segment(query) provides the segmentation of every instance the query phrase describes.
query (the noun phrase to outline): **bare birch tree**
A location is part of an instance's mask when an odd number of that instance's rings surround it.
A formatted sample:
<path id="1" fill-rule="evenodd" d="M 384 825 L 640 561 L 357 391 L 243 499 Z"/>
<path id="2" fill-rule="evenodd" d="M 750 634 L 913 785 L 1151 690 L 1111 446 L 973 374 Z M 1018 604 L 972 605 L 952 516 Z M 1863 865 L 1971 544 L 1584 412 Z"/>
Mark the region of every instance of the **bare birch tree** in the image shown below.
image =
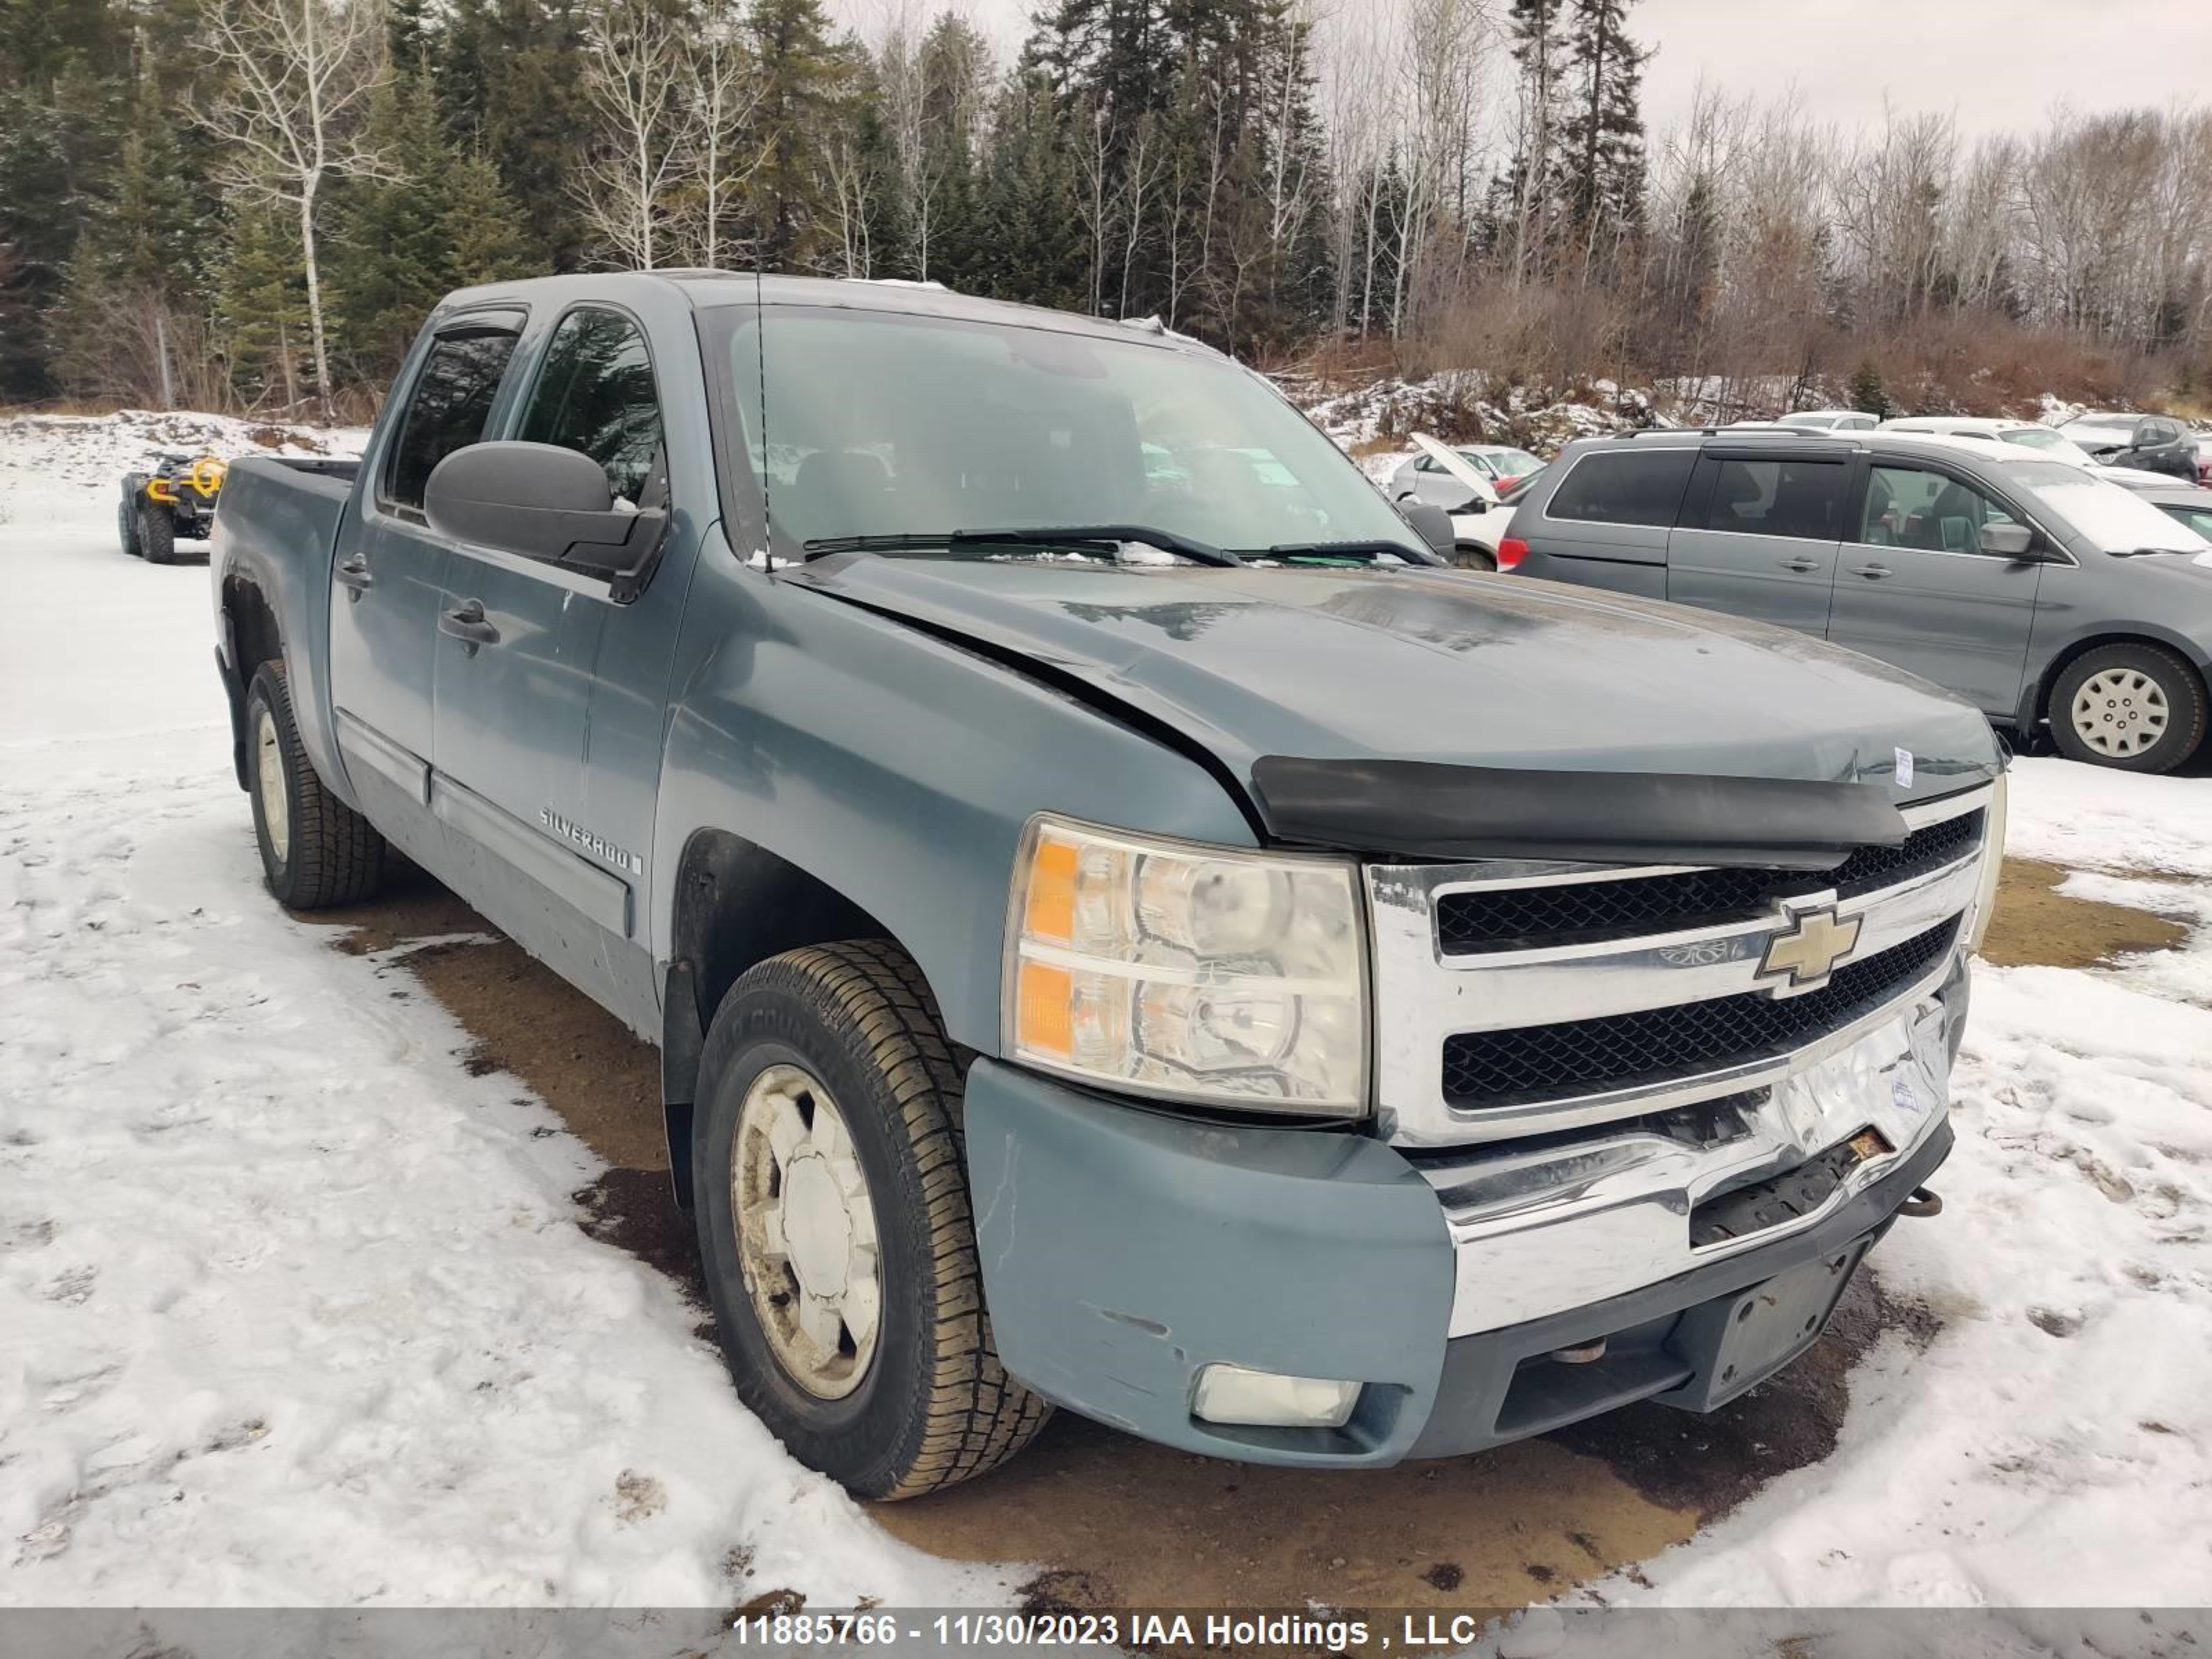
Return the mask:
<path id="1" fill-rule="evenodd" d="M 652 0 L 598 0 L 586 19 L 582 82 L 596 125 L 575 172 L 572 189 L 592 232 L 621 263 L 641 270 L 655 268 L 680 212 L 683 193 L 696 175 L 698 161 L 698 67 L 680 22 Z"/>
<path id="2" fill-rule="evenodd" d="M 384 16 L 377 0 L 225 0 L 204 13 L 207 48 L 222 88 L 191 112 L 193 119 L 227 146 L 217 177 L 243 201 L 288 208 L 296 218 L 307 298 L 317 394 L 325 420 L 331 419 L 331 386 L 315 220 L 324 186 L 332 177 L 388 177 L 388 171 L 368 143 L 362 123 L 369 95 L 384 76 Z"/>
<path id="3" fill-rule="evenodd" d="M 758 144 L 746 142 L 763 94 L 758 67 L 745 41 L 737 7 L 728 0 L 720 0 L 702 19 L 702 31 L 690 57 L 696 149 L 691 162 L 690 219 L 695 228 L 696 264 L 708 267 L 721 267 L 726 228 L 763 157 Z"/>

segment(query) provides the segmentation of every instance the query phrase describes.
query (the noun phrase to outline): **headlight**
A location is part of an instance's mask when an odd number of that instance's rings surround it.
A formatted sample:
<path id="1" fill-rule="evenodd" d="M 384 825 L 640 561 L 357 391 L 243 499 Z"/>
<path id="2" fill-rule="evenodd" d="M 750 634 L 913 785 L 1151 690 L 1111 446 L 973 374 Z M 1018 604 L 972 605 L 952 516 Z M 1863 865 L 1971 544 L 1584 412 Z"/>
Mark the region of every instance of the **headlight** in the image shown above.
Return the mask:
<path id="1" fill-rule="evenodd" d="M 1350 861 L 1264 854 L 1140 838 L 1042 817 L 1030 822 L 1020 848 L 1009 924 L 1004 1024 L 1006 1054 L 1024 1063 L 1128 1091 L 1292 1115 L 1357 1116 L 1367 1109 L 1364 933 L 1356 898 L 1356 867 Z"/>
<path id="2" fill-rule="evenodd" d="M 1974 901 L 1974 917 L 1969 935 L 1968 948 L 1971 953 L 1979 953 L 1993 915 L 2002 864 L 2008 809 L 2008 775 L 2000 773 L 1985 812 L 1983 861 Z"/>

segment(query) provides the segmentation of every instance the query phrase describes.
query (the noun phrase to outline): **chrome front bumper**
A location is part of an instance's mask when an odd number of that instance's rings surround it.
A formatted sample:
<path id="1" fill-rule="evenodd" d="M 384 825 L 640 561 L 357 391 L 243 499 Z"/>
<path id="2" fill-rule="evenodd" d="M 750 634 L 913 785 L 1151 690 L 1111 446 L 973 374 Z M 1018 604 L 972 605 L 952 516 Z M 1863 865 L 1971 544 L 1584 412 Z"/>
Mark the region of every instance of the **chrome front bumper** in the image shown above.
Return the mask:
<path id="1" fill-rule="evenodd" d="M 1449 1334 L 1460 1337 L 1571 1310 L 1686 1273 L 1811 1228 L 1908 1159 L 1936 1131 L 1946 1114 L 1949 1062 L 1945 1004 L 1931 994 L 1892 1012 L 1850 1044 L 1776 1083 L 1743 1112 L 1745 1131 L 1711 1146 L 1692 1145 L 1638 1125 L 1561 1145 L 1493 1148 L 1418 1166 L 1439 1196 L 1454 1250 L 1455 1286 Z M 1868 1127 L 1877 1131 L 1890 1150 L 1857 1163 L 1822 1206 L 1786 1224 L 1699 1249 L 1691 1243 L 1691 1212 L 1711 1195 L 1786 1172 Z"/>
<path id="2" fill-rule="evenodd" d="M 1437 1194 L 1455 1255 L 1450 1337 L 1460 1338 L 1559 1315 L 1656 1284 L 1812 1228 L 1902 1166 L 1935 1135 L 1948 1108 L 1950 1055 L 1966 996 L 1966 963 L 1989 848 L 1978 843 L 1951 861 L 1867 892 L 1801 891 L 1763 910 L 1713 924 L 1582 942 L 1519 941 L 1449 955 L 1438 939 L 1438 902 L 1452 893 L 1540 890 L 1680 873 L 1674 870 L 1505 862 L 1454 866 L 1369 866 L 1367 881 L 1375 945 L 1379 1125 Z M 1866 1006 L 1780 1049 L 1741 1054 L 1691 1071 L 1474 1099 L 1446 1094 L 1444 1048 L 1453 1036 L 1547 1027 L 1587 1030 L 1650 1010 L 1678 1010 L 1692 1027 L 1699 1005 L 1805 994 L 1761 969 L 1770 941 L 1814 906 L 1857 930 L 1850 960 L 1864 960 L 1948 926 L 1953 942 Z M 1692 1243 L 1693 1212 L 1717 1197 L 1784 1176 L 1869 1129 L 1874 1153 L 1852 1164 L 1814 1209 L 1708 1245 Z M 1914 833 L 2002 803 L 1984 787 L 1903 810 Z"/>

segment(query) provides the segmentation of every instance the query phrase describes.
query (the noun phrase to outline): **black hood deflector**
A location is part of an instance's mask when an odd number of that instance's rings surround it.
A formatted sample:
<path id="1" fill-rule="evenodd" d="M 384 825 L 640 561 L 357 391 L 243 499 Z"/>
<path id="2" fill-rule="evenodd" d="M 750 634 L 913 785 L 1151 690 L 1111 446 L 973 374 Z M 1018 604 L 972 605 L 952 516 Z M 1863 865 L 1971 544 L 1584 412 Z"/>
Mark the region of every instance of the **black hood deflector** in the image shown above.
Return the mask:
<path id="1" fill-rule="evenodd" d="M 1253 766 L 1254 802 L 1272 837 L 1283 842 L 1372 855 L 1385 853 L 1417 860 L 1533 859 L 1766 866 L 1809 870 L 1832 869 L 1857 847 L 1900 845 L 1908 829 L 1897 807 L 1863 784 L 1656 774 L 1514 770 L 1384 759 L 1317 760 L 1268 755 Z"/>

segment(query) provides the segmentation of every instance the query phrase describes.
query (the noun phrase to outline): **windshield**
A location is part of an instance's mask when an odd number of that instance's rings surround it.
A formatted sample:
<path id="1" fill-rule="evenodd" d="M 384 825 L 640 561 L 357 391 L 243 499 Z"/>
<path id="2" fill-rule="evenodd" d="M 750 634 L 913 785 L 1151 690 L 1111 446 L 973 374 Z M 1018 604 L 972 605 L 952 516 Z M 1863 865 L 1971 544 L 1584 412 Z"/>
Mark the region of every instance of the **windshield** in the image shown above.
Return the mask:
<path id="1" fill-rule="evenodd" d="M 2005 441 L 2078 464 L 2090 460 L 2087 452 L 2063 434 L 2049 428 L 2029 427 L 2008 429 L 2002 434 Z"/>
<path id="2" fill-rule="evenodd" d="M 743 429 L 736 446 L 765 483 L 778 554 L 789 557 L 806 543 L 861 535 L 915 535 L 1085 526 L 1142 526 L 1212 547 L 1252 552 L 1286 544 L 1388 543 L 1419 550 L 1419 539 L 1339 448 L 1256 377 L 1228 361 L 1140 341 L 901 313 L 793 307 L 771 309 L 764 343 L 750 310 L 708 314 Z M 961 556 L 1011 556 L 1002 545 L 987 554 L 972 546 L 936 550 Z"/>
<path id="3" fill-rule="evenodd" d="M 2092 540 L 2102 551 L 2118 553 L 2159 550 L 2198 554 L 2212 550 L 2212 544 L 2131 491 L 2073 467 L 2036 460 L 2008 467 L 2008 475 L 2067 524 Z"/>

